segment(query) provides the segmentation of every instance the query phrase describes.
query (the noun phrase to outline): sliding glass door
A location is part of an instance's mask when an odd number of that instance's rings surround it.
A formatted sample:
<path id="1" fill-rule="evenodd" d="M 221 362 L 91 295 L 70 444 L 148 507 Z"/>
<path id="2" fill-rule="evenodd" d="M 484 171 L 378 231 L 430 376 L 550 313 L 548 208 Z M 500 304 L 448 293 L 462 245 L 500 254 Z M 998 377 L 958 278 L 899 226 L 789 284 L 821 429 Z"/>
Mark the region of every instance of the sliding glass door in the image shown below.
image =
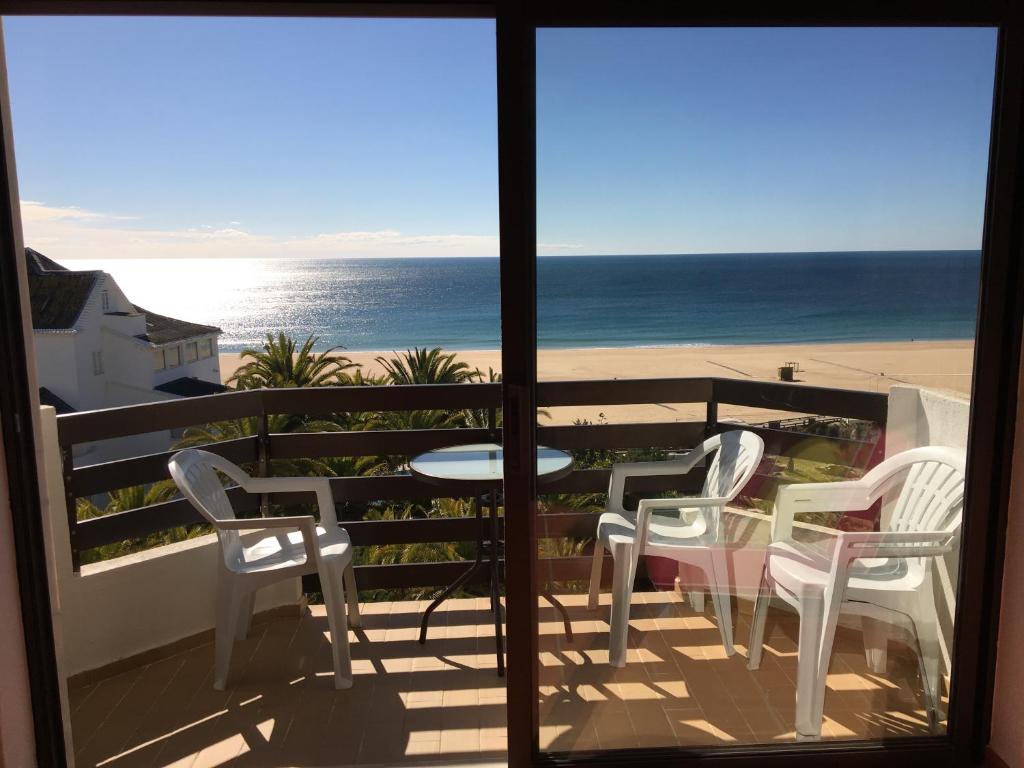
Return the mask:
<path id="1" fill-rule="evenodd" d="M 943 754 L 958 701 L 957 656 L 973 588 L 963 582 L 964 528 L 986 525 L 978 488 L 991 470 L 968 461 L 969 437 L 985 433 L 974 400 L 985 385 L 978 320 L 986 264 L 1003 257 L 986 253 L 986 216 L 998 35 L 995 27 L 802 28 L 576 27 L 560 17 L 556 26 L 535 28 L 536 262 L 535 442 L 538 461 L 530 527 L 531 584 L 509 586 L 532 601 L 533 759 L 671 759 L 729 747 L 814 750 L 826 744 L 895 743 Z M 544 461 L 571 460 L 571 474 L 547 474 Z M 533 442 L 505 434 L 526 452 Z"/>

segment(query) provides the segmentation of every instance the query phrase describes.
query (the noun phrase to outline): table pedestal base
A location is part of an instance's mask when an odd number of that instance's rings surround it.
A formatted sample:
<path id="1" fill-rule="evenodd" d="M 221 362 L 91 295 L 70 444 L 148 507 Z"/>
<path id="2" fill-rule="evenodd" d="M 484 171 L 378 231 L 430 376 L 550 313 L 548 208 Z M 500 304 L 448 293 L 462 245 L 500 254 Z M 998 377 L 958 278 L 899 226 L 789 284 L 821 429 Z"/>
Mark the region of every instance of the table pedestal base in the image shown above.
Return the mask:
<path id="1" fill-rule="evenodd" d="M 504 676 L 505 671 L 504 648 L 502 625 L 502 608 L 500 600 L 500 557 L 503 552 L 503 542 L 500 538 L 497 510 L 497 489 L 487 493 L 489 509 L 490 535 L 485 542 L 481 497 L 476 497 L 474 506 L 477 523 L 476 557 L 471 567 L 436 595 L 422 616 L 419 644 L 425 644 L 430 616 L 437 607 L 457 590 L 469 582 L 479 570 L 489 570 L 491 609 L 494 615 L 497 668 L 498 676 Z M 567 640 L 573 642 L 571 623 L 566 608 L 546 589 L 540 594 L 560 613 L 564 626 Z M 485 559 L 485 549 L 490 556 Z"/>

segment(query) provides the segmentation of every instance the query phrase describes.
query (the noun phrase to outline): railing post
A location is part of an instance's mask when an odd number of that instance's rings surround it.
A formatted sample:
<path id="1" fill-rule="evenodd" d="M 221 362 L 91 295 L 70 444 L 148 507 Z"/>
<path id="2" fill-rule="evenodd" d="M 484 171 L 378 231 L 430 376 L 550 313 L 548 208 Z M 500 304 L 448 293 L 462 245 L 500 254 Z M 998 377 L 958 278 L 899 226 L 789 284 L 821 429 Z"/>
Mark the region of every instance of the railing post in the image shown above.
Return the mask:
<path id="1" fill-rule="evenodd" d="M 73 572 L 77 574 L 80 570 L 80 553 L 77 541 L 77 516 L 76 499 L 72 488 L 73 474 L 73 447 L 69 445 L 61 445 L 62 470 L 66 509 L 66 513 L 68 521 L 69 539 Z"/>
<path id="2" fill-rule="evenodd" d="M 706 412 L 705 435 L 705 439 L 717 433 L 718 429 L 718 403 L 714 400 L 709 400 L 706 404 L 707 408 Z"/>
<path id="3" fill-rule="evenodd" d="M 270 451 L 269 428 L 269 422 L 267 414 L 261 409 L 261 413 L 257 416 L 258 420 L 257 446 L 258 450 L 258 477 L 267 477 L 269 472 Z M 269 494 L 263 492 L 260 496 L 260 517 L 268 517 L 270 511 Z"/>
<path id="4" fill-rule="evenodd" d="M 487 413 L 487 427 L 489 436 L 488 438 L 490 442 L 494 443 L 498 442 L 497 437 L 496 408 L 490 406 Z"/>

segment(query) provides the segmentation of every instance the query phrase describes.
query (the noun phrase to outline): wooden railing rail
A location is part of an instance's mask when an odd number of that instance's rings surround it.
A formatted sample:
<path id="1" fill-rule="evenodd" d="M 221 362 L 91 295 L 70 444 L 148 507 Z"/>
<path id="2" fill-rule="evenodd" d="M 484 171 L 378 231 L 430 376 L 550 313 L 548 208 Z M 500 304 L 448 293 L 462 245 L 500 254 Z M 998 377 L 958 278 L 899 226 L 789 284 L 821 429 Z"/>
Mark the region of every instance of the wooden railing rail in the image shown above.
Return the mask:
<path id="1" fill-rule="evenodd" d="M 501 402 L 500 383 L 477 383 L 454 385 L 387 386 L 252 390 L 58 416 L 58 437 L 62 451 L 73 559 L 77 568 L 81 551 L 202 521 L 184 499 L 79 521 L 75 513 L 75 499 L 166 479 L 169 451 L 75 468 L 72 458 L 74 446 L 102 440 L 239 419 L 255 419 L 255 434 L 203 446 L 235 462 L 254 466 L 264 475 L 273 460 L 328 457 L 407 456 L 445 445 L 493 440 L 499 434 L 495 416 Z M 882 394 L 777 383 L 709 378 L 539 382 L 538 401 L 542 408 L 587 405 L 706 403 L 705 422 L 539 426 L 538 439 L 543 444 L 568 450 L 656 448 L 688 449 L 710 434 L 735 426 L 718 420 L 719 404 L 866 420 L 885 427 L 887 397 Z M 486 428 L 270 433 L 269 418 L 278 414 L 309 415 L 372 411 L 435 410 L 486 410 Z M 357 545 L 473 540 L 476 532 L 472 518 L 344 522 Z M 465 486 L 443 487 L 423 484 L 407 474 L 334 478 L 331 484 L 338 502 L 409 501 L 465 496 Z M 368 579 L 366 588 L 444 584 L 443 574 L 458 573 L 459 562 L 408 566 L 361 566 L 387 569 Z M 567 477 L 542 487 L 542 493 L 601 493 L 608 487 L 608 469 L 578 469 Z M 543 537 L 592 537 L 595 517 L 584 513 L 545 514 L 541 529 Z M 309 502 L 311 495 L 279 494 L 261 498 L 230 490 L 239 514 L 265 514 L 270 503 Z M 686 478 L 637 478 L 631 491 L 694 491 L 704 477 L 699 471 Z M 765 440 L 770 453 L 782 454 L 805 442 L 809 435 L 755 427 Z M 862 462 L 874 454 L 875 443 L 824 437 L 839 444 L 852 461 Z M 557 568 L 576 574 L 570 558 Z"/>

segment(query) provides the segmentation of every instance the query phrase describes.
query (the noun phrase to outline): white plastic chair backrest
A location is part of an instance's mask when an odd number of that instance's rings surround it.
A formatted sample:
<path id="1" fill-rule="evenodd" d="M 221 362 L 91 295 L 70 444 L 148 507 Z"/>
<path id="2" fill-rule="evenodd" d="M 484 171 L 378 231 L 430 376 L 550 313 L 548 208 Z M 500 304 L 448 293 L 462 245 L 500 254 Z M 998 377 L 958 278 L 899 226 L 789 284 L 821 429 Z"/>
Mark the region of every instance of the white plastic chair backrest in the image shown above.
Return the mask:
<path id="1" fill-rule="evenodd" d="M 215 470 L 219 470 L 240 486 L 250 478 L 241 468 L 220 456 L 197 449 L 185 449 L 173 455 L 168 463 L 170 474 L 181 492 L 210 524 L 216 527 L 225 562 L 229 567 L 242 557 L 240 537 L 238 531 L 221 529 L 217 522 L 235 519 L 234 511 L 226 491 Z"/>
<path id="2" fill-rule="evenodd" d="M 865 475 L 864 481 L 872 486 L 872 498 L 876 499 L 902 480 L 899 496 L 894 504 L 885 529 L 896 532 L 944 531 L 955 533 L 961 526 L 965 488 L 965 454 L 962 450 L 938 446 L 927 446 L 902 452 L 886 460 Z"/>
<path id="3" fill-rule="evenodd" d="M 761 461 L 764 448 L 763 440 L 754 432 L 743 430 L 733 430 L 716 435 L 704 441 L 698 449 L 705 455 L 715 449 L 715 455 L 708 469 L 702 493 L 702 498 L 724 498 L 733 500 L 748 482 Z"/>

